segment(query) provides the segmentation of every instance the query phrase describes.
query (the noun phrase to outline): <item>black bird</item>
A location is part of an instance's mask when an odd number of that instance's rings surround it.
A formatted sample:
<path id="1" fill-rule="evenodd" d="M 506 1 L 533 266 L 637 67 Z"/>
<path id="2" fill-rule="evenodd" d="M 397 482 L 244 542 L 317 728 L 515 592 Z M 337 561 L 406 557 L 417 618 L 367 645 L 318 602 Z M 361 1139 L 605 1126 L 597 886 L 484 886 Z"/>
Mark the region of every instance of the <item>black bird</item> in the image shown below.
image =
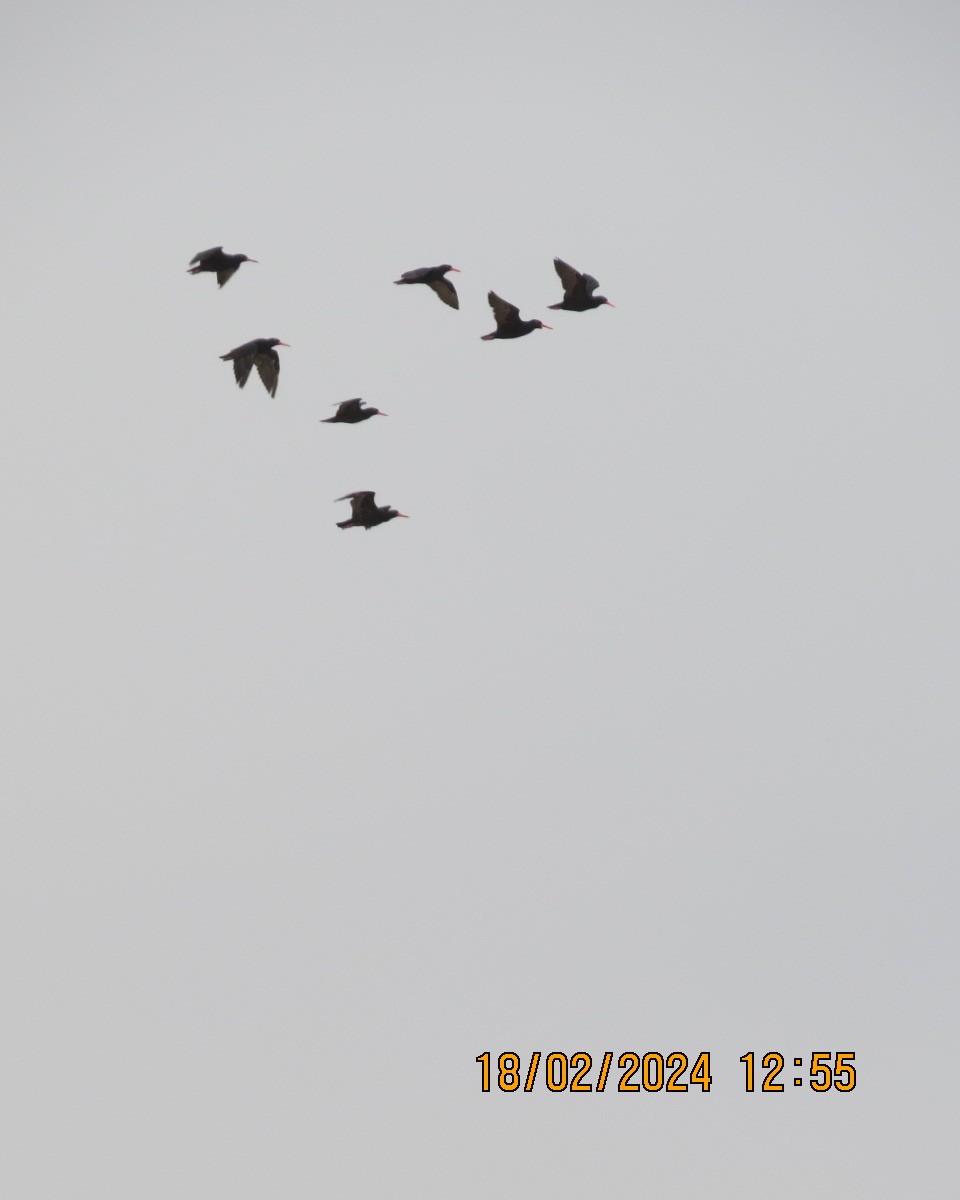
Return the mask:
<path id="1" fill-rule="evenodd" d="M 361 397 L 340 402 L 335 415 L 329 418 L 322 419 L 324 423 L 348 423 L 353 424 L 361 422 L 376 415 L 388 415 L 375 407 L 364 407 Z"/>
<path id="2" fill-rule="evenodd" d="M 564 298 L 560 303 L 549 305 L 550 309 L 562 309 L 571 311 L 582 312 L 605 305 L 614 306 L 606 297 L 593 295 L 600 283 L 593 277 L 578 271 L 562 260 L 555 258 L 553 263 L 564 288 Z"/>
<path id="3" fill-rule="evenodd" d="M 410 284 L 423 283 L 428 285 L 439 297 L 443 302 L 455 309 L 459 309 L 459 299 L 455 288 L 452 282 L 445 278 L 445 273 L 452 271 L 460 274 L 459 269 L 446 264 L 434 267 L 422 268 L 405 272 L 395 283 L 400 284 Z"/>
<path id="4" fill-rule="evenodd" d="M 277 392 L 280 364 L 279 357 L 274 346 L 290 346 L 276 338 L 258 338 L 242 345 L 221 356 L 222 360 L 232 360 L 236 381 L 239 387 L 244 387 L 255 365 L 266 389 L 271 396 L 275 397 Z"/>
<path id="5" fill-rule="evenodd" d="M 488 295 L 488 301 L 493 311 L 497 326 L 495 331 L 482 336 L 482 340 L 490 340 L 502 338 L 514 338 L 526 335 L 536 329 L 553 329 L 537 319 L 525 320 L 520 319 L 518 307 L 509 303 L 492 291 Z"/>
<path id="6" fill-rule="evenodd" d="M 352 514 L 350 519 L 337 523 L 339 528 L 362 527 L 368 529 L 397 517 L 406 518 L 408 514 L 404 514 L 389 506 L 377 506 L 374 501 L 375 492 L 371 491 L 357 491 L 338 498 L 338 501 L 347 499 L 351 501 Z"/>
<path id="7" fill-rule="evenodd" d="M 227 254 L 223 252 L 223 247 L 219 246 L 198 253 L 191 261 L 188 273 L 195 274 L 203 272 L 216 272 L 219 287 L 223 287 L 244 262 L 258 262 L 243 254 Z"/>

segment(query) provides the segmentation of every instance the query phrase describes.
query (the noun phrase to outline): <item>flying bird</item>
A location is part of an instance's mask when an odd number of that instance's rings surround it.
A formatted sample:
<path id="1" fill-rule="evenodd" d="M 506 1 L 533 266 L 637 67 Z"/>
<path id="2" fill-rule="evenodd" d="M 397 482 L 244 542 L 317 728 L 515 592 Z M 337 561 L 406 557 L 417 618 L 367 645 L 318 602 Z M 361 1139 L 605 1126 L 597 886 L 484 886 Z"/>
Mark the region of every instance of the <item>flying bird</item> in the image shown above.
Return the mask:
<path id="1" fill-rule="evenodd" d="M 459 299 L 455 288 L 452 282 L 445 278 L 446 273 L 452 271 L 460 274 L 459 269 L 446 264 L 438 266 L 417 269 L 403 273 L 400 279 L 393 281 L 397 284 L 413 284 L 422 283 L 428 285 L 439 297 L 443 302 L 455 309 L 459 309 Z"/>
<path id="2" fill-rule="evenodd" d="M 377 506 L 374 501 L 375 492 L 371 491 L 357 491 L 338 498 L 338 501 L 347 499 L 351 501 L 352 514 L 350 519 L 337 523 L 339 528 L 362 527 L 368 529 L 398 517 L 406 518 L 408 514 L 404 514 L 389 506 Z"/>
<path id="3" fill-rule="evenodd" d="M 221 245 L 198 253 L 192 260 L 187 272 L 195 275 L 202 272 L 216 272 L 219 287 L 222 288 L 244 262 L 258 262 L 243 254 L 225 254 Z"/>
<path id="4" fill-rule="evenodd" d="M 239 387 L 244 387 L 255 365 L 266 389 L 271 396 L 275 397 L 277 392 L 280 364 L 279 357 L 274 346 L 290 346 L 276 338 L 258 338 L 242 345 L 221 356 L 222 360 L 232 360 L 236 381 Z"/>
<path id="5" fill-rule="evenodd" d="M 614 306 L 606 297 L 593 294 L 599 285 L 598 281 L 590 275 L 580 272 L 559 258 L 554 258 L 554 266 L 564 288 L 564 296 L 563 301 L 547 306 L 552 309 L 561 309 L 578 312 L 582 312 L 605 305 Z"/>
<path id="6" fill-rule="evenodd" d="M 518 307 L 507 302 L 491 290 L 488 294 L 488 301 L 493 311 L 497 327 L 495 331 L 482 336 L 482 340 L 489 340 L 505 338 L 515 338 L 526 335 L 536 329 L 553 329 L 537 319 L 525 320 L 520 319 Z"/>
<path id="7" fill-rule="evenodd" d="M 348 423 L 353 424 L 361 422 L 376 415 L 388 415 L 375 407 L 364 407 L 361 397 L 340 402 L 335 415 L 329 418 L 322 419 L 324 423 Z"/>

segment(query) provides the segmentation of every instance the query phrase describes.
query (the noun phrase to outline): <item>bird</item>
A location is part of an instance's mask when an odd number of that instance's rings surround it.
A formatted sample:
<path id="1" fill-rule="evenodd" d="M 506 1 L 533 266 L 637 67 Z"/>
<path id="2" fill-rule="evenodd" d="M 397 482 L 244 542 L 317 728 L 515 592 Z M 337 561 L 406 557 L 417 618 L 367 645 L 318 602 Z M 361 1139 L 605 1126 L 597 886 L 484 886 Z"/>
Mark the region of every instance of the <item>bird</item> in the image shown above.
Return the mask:
<path id="1" fill-rule="evenodd" d="M 397 284 L 410 284 L 423 283 L 429 286 L 439 297 L 446 304 L 455 309 L 459 309 L 459 299 L 455 288 L 452 282 L 445 278 L 446 273 L 452 271 L 460 274 L 459 269 L 447 264 L 424 268 L 404 272 L 399 280 L 393 281 Z"/>
<path id="2" fill-rule="evenodd" d="M 187 272 L 194 275 L 203 272 L 216 272 L 219 287 L 222 288 L 238 269 L 243 262 L 258 262 L 243 254 L 225 254 L 221 245 L 198 253 L 191 261 Z"/>
<path id="3" fill-rule="evenodd" d="M 488 294 L 488 301 L 493 311 L 497 327 L 495 331 L 482 336 L 481 340 L 490 340 L 504 338 L 514 338 L 526 335 L 536 329 L 553 329 L 537 319 L 525 320 L 520 319 L 518 307 L 504 300 L 491 290 Z"/>
<path id="4" fill-rule="evenodd" d="M 375 407 L 363 407 L 363 402 L 361 398 L 355 398 L 339 403 L 336 414 L 330 418 L 322 419 L 324 423 L 348 423 L 353 424 L 361 422 L 376 415 L 388 415 Z"/>
<path id="5" fill-rule="evenodd" d="M 356 491 L 337 498 L 338 501 L 350 499 L 352 514 L 350 519 L 337 523 L 339 528 L 362 527 L 368 530 L 373 527 L 398 517 L 407 518 L 407 514 L 404 514 L 389 506 L 377 506 L 374 501 L 375 492 L 371 491 Z"/>
<path id="6" fill-rule="evenodd" d="M 615 307 L 606 297 L 593 294 L 599 285 L 598 281 L 592 276 L 580 272 L 559 258 L 554 258 L 554 266 L 564 288 L 564 297 L 562 301 L 548 306 L 550 308 L 581 312 L 607 305 Z"/>
<path id="7" fill-rule="evenodd" d="M 234 349 L 219 357 L 223 360 L 232 360 L 236 381 L 239 387 L 244 387 L 255 365 L 266 389 L 271 396 L 275 397 L 277 392 L 280 364 L 279 357 L 274 346 L 290 346 L 276 338 L 257 338 Z"/>

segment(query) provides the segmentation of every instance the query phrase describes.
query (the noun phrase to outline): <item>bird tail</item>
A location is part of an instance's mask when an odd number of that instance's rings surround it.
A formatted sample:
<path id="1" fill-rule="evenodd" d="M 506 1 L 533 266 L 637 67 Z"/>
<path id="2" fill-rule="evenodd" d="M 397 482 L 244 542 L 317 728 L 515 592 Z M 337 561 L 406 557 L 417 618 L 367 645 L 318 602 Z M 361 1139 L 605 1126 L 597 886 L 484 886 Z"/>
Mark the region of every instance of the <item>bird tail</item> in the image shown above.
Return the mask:
<path id="1" fill-rule="evenodd" d="M 481 340 L 494 340 L 496 337 L 496 332 L 492 332 L 488 334 L 481 336 Z"/>
<path id="2" fill-rule="evenodd" d="M 352 519 L 348 519 L 341 522 L 336 523 L 339 528 L 344 529 L 352 527 L 354 523 Z"/>
<path id="3" fill-rule="evenodd" d="M 549 308 L 554 310 L 558 310 L 563 308 L 563 302 L 559 303 L 553 304 L 546 306 Z"/>
<path id="4" fill-rule="evenodd" d="M 202 269 L 201 266 L 198 266 L 189 268 L 187 273 L 194 274 L 200 273 Z"/>

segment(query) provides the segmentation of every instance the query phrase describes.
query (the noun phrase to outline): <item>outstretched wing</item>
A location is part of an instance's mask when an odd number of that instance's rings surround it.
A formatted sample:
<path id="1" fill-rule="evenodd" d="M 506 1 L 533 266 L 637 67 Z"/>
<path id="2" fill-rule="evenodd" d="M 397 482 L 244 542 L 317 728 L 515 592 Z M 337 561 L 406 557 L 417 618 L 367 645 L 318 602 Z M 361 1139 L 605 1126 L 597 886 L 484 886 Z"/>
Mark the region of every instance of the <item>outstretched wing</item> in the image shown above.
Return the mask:
<path id="1" fill-rule="evenodd" d="M 425 282 L 433 268 L 426 267 L 403 272 L 400 279 L 394 282 L 399 283 L 407 283 L 412 284 L 414 283 Z"/>
<path id="2" fill-rule="evenodd" d="M 240 262 L 219 268 L 216 273 L 219 287 L 222 288 L 225 284 L 236 272 L 239 268 Z"/>
<path id="3" fill-rule="evenodd" d="M 276 396 L 279 378 L 280 362 L 279 356 L 274 348 L 270 348 L 256 353 L 255 361 L 260 377 L 267 391 L 272 397 Z"/>
<path id="4" fill-rule="evenodd" d="M 342 402 L 338 405 L 336 417 L 349 417 L 361 414 L 363 400 L 360 398 L 354 398 Z"/>
<path id="5" fill-rule="evenodd" d="M 559 258 L 554 258 L 554 266 L 564 288 L 565 298 L 570 296 L 575 291 L 583 277 L 580 272 Z"/>
<path id="6" fill-rule="evenodd" d="M 459 309 L 459 299 L 454 285 L 445 277 L 439 277 L 439 278 L 428 281 L 428 285 L 439 297 L 443 302 L 455 309 Z"/>
<path id="7" fill-rule="evenodd" d="M 222 252 L 223 246 L 218 246 L 197 253 L 191 261 L 189 265 L 199 264 L 202 265 L 207 262 L 212 258 Z"/>
<path id="8" fill-rule="evenodd" d="M 241 388 L 244 387 L 249 377 L 255 361 L 255 355 L 251 353 L 238 356 L 233 359 L 233 366 L 236 382 Z"/>
<path id="9" fill-rule="evenodd" d="M 375 511 L 374 497 L 375 493 L 371 491 L 359 491 L 339 497 L 337 501 L 347 499 L 351 500 L 351 516 L 354 521 L 358 521 L 369 513 Z"/>
<path id="10" fill-rule="evenodd" d="M 586 297 L 590 298 L 599 286 L 598 280 L 594 277 L 588 274 L 581 274 L 581 289 Z"/>
<path id="11" fill-rule="evenodd" d="M 223 361 L 232 361 L 236 382 L 242 388 L 247 382 L 258 353 L 258 341 L 252 341 L 241 345 L 220 356 Z"/>
<path id="12" fill-rule="evenodd" d="M 498 327 L 515 320 L 519 320 L 519 308 L 503 299 L 491 290 L 488 294 L 488 301 L 492 309 Z"/>

